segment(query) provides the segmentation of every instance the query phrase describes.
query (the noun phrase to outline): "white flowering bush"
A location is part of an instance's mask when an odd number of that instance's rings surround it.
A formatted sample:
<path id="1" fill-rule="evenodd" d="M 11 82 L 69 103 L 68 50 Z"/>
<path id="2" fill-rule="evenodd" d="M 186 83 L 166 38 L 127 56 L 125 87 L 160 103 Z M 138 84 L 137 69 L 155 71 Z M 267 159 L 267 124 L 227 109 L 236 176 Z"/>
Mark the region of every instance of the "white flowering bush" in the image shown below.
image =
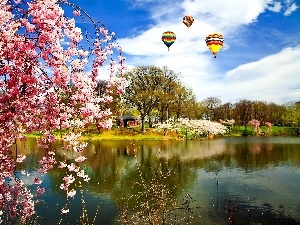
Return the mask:
<path id="1" fill-rule="evenodd" d="M 210 135 L 220 135 L 226 134 L 227 130 L 226 126 L 225 126 L 220 123 L 214 122 L 207 120 L 196 120 L 182 119 L 177 120 L 179 121 L 167 123 L 155 124 L 156 130 L 163 130 L 166 134 L 166 130 L 170 130 L 174 131 L 175 130 L 181 134 L 186 136 L 187 137 L 196 137 L 200 136 L 202 137 L 206 137 Z"/>
<path id="2" fill-rule="evenodd" d="M 168 131 L 176 131 L 175 126 L 174 128 L 174 123 L 172 122 L 164 122 L 166 123 L 161 123 L 155 124 L 152 126 L 156 129 L 153 130 L 158 131 L 163 131 L 164 133 L 164 135 L 166 135 Z"/>

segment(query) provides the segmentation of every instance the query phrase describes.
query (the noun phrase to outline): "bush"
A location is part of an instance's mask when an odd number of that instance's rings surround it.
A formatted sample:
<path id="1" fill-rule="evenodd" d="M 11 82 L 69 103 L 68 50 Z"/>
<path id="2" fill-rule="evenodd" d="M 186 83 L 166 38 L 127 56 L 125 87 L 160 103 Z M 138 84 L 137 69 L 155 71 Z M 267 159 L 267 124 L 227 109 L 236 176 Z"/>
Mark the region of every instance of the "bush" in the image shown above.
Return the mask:
<path id="1" fill-rule="evenodd" d="M 243 136 L 254 136 L 255 134 L 256 133 L 252 130 L 248 130 L 247 128 L 243 130 L 241 134 Z"/>

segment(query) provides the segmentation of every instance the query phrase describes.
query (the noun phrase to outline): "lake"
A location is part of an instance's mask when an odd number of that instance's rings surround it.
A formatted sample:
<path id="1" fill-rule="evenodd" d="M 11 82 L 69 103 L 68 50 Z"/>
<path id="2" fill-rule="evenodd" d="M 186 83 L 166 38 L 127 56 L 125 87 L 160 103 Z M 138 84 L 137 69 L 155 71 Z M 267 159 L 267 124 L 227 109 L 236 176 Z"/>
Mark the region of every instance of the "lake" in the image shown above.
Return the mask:
<path id="1" fill-rule="evenodd" d="M 88 183 L 84 183 L 82 188 L 78 187 L 76 197 L 66 200 L 66 193 L 59 188 L 65 174 L 65 170 L 55 168 L 43 176 L 38 175 L 36 171 L 39 167 L 37 160 L 43 157 L 45 152 L 38 149 L 35 138 L 28 138 L 22 142 L 18 142 L 12 147 L 18 150 L 18 154 L 24 153 L 27 157 L 23 164 L 18 164 L 17 171 L 27 168 L 31 176 L 18 175 L 29 183 L 36 177 L 41 177 L 46 191 L 44 195 L 39 198 L 39 202 L 36 208 L 38 216 L 35 220 L 42 224 L 122 224 L 116 220 L 116 215 L 122 215 L 123 224 L 152 224 L 163 224 L 161 220 L 168 224 L 262 224 L 300 224 L 300 137 L 227 137 L 210 140 L 150 141 L 94 141 L 89 143 L 84 153 L 87 160 L 83 162 L 82 166 L 91 179 Z M 63 142 L 58 140 L 51 148 L 56 149 L 58 159 L 72 159 L 77 156 L 74 152 L 62 150 Z M 61 209 L 66 205 L 71 210 L 67 215 L 61 215 Z M 83 195 L 79 192 L 81 188 Z"/>

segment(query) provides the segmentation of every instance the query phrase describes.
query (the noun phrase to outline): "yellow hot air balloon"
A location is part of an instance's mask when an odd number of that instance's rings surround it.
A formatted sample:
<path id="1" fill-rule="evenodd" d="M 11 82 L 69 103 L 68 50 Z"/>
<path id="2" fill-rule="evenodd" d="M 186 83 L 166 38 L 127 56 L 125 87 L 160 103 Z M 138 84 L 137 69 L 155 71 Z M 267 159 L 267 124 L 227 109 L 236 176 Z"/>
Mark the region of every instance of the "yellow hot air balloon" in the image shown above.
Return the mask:
<path id="1" fill-rule="evenodd" d="M 206 41 L 205 39 L 207 45 L 210 50 L 214 55 L 214 58 L 216 58 L 216 55 L 219 50 L 223 47 L 223 44 L 224 40 L 222 35 L 221 34 L 213 33 L 215 34 L 210 34 L 206 37 Z"/>

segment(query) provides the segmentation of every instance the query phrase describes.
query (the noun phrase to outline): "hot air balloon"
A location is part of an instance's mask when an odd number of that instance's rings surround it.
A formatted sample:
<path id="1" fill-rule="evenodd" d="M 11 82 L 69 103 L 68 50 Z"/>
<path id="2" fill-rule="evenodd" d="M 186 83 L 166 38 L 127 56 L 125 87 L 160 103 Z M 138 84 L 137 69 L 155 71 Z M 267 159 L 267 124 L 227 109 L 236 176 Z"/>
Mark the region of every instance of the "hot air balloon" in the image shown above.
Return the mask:
<path id="1" fill-rule="evenodd" d="M 194 22 L 194 18 L 191 16 L 187 16 L 183 17 L 183 23 L 189 28 L 192 24 Z"/>
<path id="2" fill-rule="evenodd" d="M 214 58 L 216 58 L 216 55 L 218 51 L 222 48 L 224 40 L 222 35 L 221 34 L 213 33 L 215 34 L 210 34 L 206 37 L 206 41 L 205 39 L 207 45 L 210 50 L 214 55 Z"/>
<path id="3" fill-rule="evenodd" d="M 174 43 L 176 39 L 176 35 L 171 31 L 167 31 L 163 33 L 162 36 L 162 40 L 167 47 L 168 47 L 168 52 L 170 47 L 173 43 Z"/>

